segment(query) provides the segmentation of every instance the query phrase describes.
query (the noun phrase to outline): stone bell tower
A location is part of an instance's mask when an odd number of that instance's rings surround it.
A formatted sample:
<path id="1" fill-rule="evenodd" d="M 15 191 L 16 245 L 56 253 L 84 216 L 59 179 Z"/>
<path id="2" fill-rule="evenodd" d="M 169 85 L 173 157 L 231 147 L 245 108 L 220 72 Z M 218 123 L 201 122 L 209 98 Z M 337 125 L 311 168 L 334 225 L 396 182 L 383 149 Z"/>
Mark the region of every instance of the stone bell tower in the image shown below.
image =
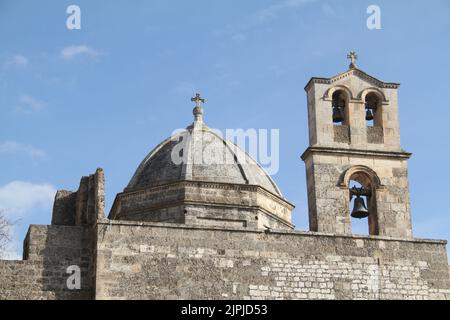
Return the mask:
<path id="1" fill-rule="evenodd" d="M 305 87 L 307 94 L 309 129 L 309 146 L 302 156 L 306 165 L 309 212 L 309 222 L 311 231 L 339 234 L 352 234 L 351 219 L 351 208 L 355 195 L 350 187 L 354 182 L 362 188 L 367 210 L 368 234 L 404 238 L 412 238 L 412 233 L 409 198 L 407 160 L 412 156 L 401 148 L 398 112 L 398 92 L 399 84 L 382 82 L 359 69 L 356 64 L 357 55 L 352 51 L 347 57 L 352 60 L 348 70 L 332 78 L 312 78 Z"/>

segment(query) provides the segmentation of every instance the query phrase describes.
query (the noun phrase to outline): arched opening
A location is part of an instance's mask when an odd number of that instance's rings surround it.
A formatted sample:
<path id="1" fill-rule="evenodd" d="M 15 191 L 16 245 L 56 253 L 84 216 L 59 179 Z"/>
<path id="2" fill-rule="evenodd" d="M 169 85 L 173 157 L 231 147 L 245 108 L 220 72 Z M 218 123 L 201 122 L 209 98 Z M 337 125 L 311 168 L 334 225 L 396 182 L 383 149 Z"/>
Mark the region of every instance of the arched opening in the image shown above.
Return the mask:
<path id="1" fill-rule="evenodd" d="M 338 125 L 344 125 L 348 123 L 346 113 L 347 106 L 347 102 L 346 95 L 343 90 L 338 90 L 333 93 L 332 98 L 332 116 L 333 124 Z"/>
<path id="2" fill-rule="evenodd" d="M 374 92 L 369 92 L 365 97 L 365 116 L 367 128 L 367 143 L 382 144 L 384 141 L 384 136 L 382 120 L 382 107 L 380 95 Z"/>
<path id="3" fill-rule="evenodd" d="M 339 89 L 332 93 L 332 117 L 334 136 L 334 142 L 339 143 L 350 143 L 349 117 L 349 104 L 350 94 L 343 89 Z"/>
<path id="4" fill-rule="evenodd" d="M 376 192 L 373 181 L 367 173 L 359 171 L 353 173 L 350 178 L 348 183 L 349 193 L 349 213 L 351 217 L 351 226 L 353 234 L 368 235 L 379 235 L 375 192 Z"/>
<path id="5" fill-rule="evenodd" d="M 369 127 L 381 126 L 381 119 L 382 121 L 381 114 L 381 101 L 377 94 L 373 93 L 375 92 L 371 92 L 366 95 L 365 100 L 365 111 L 366 113 L 365 117 L 366 121 L 366 125 Z"/>

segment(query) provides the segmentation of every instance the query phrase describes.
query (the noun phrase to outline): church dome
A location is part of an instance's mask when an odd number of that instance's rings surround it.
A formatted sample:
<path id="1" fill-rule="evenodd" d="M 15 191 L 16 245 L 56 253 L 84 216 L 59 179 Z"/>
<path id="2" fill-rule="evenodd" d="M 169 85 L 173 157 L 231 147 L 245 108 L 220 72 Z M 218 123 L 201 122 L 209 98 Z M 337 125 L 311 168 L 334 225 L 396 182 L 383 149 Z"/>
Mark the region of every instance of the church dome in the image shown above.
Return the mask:
<path id="1" fill-rule="evenodd" d="M 120 220 L 184 224 L 208 227 L 254 228 L 261 229 L 293 229 L 292 218 L 293 205 L 287 201 L 271 178 L 256 161 L 235 144 L 223 138 L 220 134 L 203 123 L 203 110 L 200 104 L 205 101 L 198 95 L 191 99 L 197 104 L 193 110 L 195 120 L 191 125 L 165 140 L 149 153 L 139 166 L 125 190 L 117 195 L 108 218 L 114 220 Z"/>
<path id="2" fill-rule="evenodd" d="M 193 113 L 196 117 L 195 122 L 184 130 L 166 139 L 147 155 L 138 168 L 125 190 L 128 191 L 158 186 L 177 181 L 196 181 L 260 186 L 275 195 L 282 197 L 281 192 L 271 178 L 255 160 L 235 144 L 225 139 L 219 134 L 204 124 L 201 116 L 204 110 L 196 108 Z"/>

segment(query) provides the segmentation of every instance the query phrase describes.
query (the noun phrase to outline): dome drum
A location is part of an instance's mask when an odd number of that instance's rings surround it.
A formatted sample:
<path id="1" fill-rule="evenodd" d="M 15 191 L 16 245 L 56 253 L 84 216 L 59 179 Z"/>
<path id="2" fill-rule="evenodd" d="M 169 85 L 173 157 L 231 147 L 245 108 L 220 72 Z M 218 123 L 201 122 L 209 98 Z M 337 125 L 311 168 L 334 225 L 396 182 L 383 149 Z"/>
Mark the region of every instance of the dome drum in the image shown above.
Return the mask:
<path id="1" fill-rule="evenodd" d="M 224 227 L 234 227 L 284 229 L 293 229 L 291 218 L 292 204 L 257 185 L 241 185 L 225 183 L 218 183 L 195 181 L 180 181 L 154 187 L 150 187 L 118 194 L 108 219 L 155 222 L 167 222 Z"/>

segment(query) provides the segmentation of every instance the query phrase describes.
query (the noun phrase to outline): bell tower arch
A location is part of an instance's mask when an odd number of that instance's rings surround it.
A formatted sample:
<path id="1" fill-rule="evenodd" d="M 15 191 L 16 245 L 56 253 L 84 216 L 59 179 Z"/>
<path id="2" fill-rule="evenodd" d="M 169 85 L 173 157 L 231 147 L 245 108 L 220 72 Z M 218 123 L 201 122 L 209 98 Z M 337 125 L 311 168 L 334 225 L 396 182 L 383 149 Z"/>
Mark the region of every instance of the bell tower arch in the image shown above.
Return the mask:
<path id="1" fill-rule="evenodd" d="M 412 238 L 411 216 L 410 212 L 407 162 L 411 155 L 401 149 L 397 97 L 399 84 L 380 81 L 359 69 L 356 64 L 356 53 L 348 56 L 352 60 L 348 70 L 332 78 L 312 78 L 305 87 L 308 106 L 309 146 L 301 156 L 306 166 L 310 231 L 352 235 L 351 216 L 367 220 L 369 235 L 375 235 L 405 238 Z M 351 181 L 357 182 L 358 187 L 352 188 Z"/>

